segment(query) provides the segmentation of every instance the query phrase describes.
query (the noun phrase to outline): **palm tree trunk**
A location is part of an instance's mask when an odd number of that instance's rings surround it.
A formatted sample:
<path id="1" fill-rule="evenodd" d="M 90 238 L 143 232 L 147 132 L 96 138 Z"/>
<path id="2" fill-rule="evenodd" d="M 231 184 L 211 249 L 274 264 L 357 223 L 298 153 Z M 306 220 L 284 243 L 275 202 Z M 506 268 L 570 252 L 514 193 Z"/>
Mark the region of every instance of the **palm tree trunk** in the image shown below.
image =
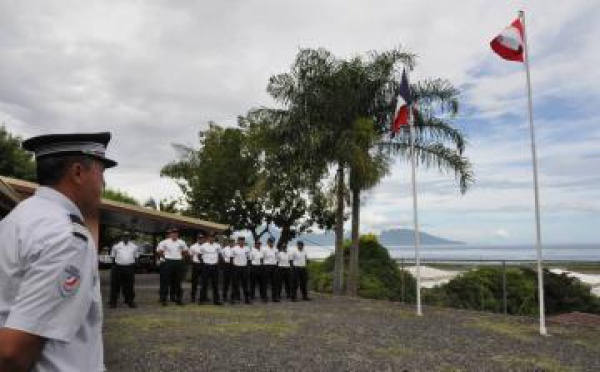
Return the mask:
<path id="1" fill-rule="evenodd" d="M 347 295 L 357 297 L 359 278 L 359 257 L 360 213 L 360 189 L 355 187 L 352 191 L 352 229 L 351 236 L 352 242 L 350 250 L 349 267 L 349 272 L 347 282 Z"/>
<path id="2" fill-rule="evenodd" d="M 335 260 L 333 278 L 333 295 L 341 295 L 343 291 L 344 258 L 343 253 L 343 238 L 344 230 L 343 232 L 344 216 L 344 169 L 342 164 L 339 163 L 337 173 L 337 197 L 336 206 L 335 247 Z"/>

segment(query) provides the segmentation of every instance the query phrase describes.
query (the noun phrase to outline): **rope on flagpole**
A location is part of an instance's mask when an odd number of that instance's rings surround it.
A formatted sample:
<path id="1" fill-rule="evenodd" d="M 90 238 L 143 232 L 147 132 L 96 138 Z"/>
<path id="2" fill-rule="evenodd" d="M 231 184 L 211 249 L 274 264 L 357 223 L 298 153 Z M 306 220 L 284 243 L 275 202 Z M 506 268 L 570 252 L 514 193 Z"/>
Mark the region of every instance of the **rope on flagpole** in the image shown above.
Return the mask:
<path id="1" fill-rule="evenodd" d="M 533 167 L 534 189 L 536 227 L 536 247 L 537 261 L 538 283 L 539 320 L 539 331 L 541 335 L 547 335 L 545 319 L 545 308 L 544 285 L 542 259 L 541 229 L 540 216 L 538 173 L 535 134 L 533 119 L 533 111 L 532 94 L 530 73 L 528 49 L 527 34 L 525 22 L 525 16 L 524 11 L 519 11 L 519 17 L 523 25 L 524 66 L 525 65 L 528 96 L 528 111 L 530 128 L 532 159 Z"/>

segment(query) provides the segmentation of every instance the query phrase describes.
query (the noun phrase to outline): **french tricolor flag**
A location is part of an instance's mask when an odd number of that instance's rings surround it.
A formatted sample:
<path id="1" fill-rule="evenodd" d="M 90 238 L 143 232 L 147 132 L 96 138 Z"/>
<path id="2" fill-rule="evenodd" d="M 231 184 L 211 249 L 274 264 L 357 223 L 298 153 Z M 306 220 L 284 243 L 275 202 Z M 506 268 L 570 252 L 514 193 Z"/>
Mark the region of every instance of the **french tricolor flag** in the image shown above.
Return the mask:
<path id="1" fill-rule="evenodd" d="M 412 97 L 408 80 L 405 69 L 403 72 L 401 82 L 399 89 L 399 93 L 397 99 L 396 111 L 393 123 L 391 129 L 393 134 L 397 134 L 399 131 L 401 126 L 408 125 L 409 123 L 409 108 L 413 102 Z"/>

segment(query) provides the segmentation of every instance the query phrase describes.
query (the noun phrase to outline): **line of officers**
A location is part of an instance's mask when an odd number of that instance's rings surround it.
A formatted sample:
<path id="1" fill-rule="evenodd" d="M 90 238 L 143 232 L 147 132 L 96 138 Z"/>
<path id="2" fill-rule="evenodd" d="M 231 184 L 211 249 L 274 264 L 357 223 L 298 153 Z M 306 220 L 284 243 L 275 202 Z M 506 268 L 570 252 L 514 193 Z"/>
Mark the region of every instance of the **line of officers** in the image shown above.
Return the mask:
<path id="1" fill-rule="evenodd" d="M 296 249 L 276 249 L 273 238 L 268 238 L 266 246 L 262 246 L 260 241 L 256 241 L 253 248 L 248 247 L 243 236 L 227 240 L 224 247 L 215 241 L 215 235 L 199 233 L 196 242 L 190 248 L 179 236 L 179 231 L 173 228 L 168 230 L 168 237 L 159 243 L 156 250 L 159 258 L 160 285 L 159 298 L 162 305 L 166 306 L 170 301 L 183 306 L 182 280 L 185 273 L 185 260 L 190 257 L 192 262 L 191 302 L 202 304 L 209 302 L 209 287 L 211 291 L 211 301 L 216 305 L 223 305 L 221 299 L 232 304 L 243 301 L 248 304 L 259 298 L 264 302 L 280 302 L 283 294 L 289 301 L 297 301 L 297 293 L 300 292 L 302 300 L 309 301 L 307 290 L 307 255 L 302 241 L 298 241 Z M 121 289 L 126 303 L 131 307 L 135 307 L 133 288 L 133 280 L 128 278 L 134 274 L 125 272 L 117 260 L 111 275 L 111 307 L 115 307 Z M 114 246 L 111 255 L 118 257 L 119 251 L 123 249 L 123 241 Z"/>

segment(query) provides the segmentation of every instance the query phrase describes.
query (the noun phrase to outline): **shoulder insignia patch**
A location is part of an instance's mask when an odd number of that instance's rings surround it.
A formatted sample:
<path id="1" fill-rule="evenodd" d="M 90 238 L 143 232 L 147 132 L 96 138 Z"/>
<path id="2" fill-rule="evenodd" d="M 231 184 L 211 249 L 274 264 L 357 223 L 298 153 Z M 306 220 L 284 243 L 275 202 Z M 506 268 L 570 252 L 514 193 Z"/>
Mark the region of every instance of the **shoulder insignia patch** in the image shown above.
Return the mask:
<path id="1" fill-rule="evenodd" d="M 81 275 L 79 269 L 73 265 L 69 265 L 64 269 L 59 278 L 59 283 L 58 283 L 60 295 L 63 297 L 68 297 L 72 296 L 76 294 L 80 286 L 81 282 Z"/>
<path id="2" fill-rule="evenodd" d="M 81 239 L 86 242 L 88 241 L 88 231 L 86 226 L 82 219 L 79 216 L 71 214 L 69 216 L 71 220 L 73 229 L 73 235 Z"/>

